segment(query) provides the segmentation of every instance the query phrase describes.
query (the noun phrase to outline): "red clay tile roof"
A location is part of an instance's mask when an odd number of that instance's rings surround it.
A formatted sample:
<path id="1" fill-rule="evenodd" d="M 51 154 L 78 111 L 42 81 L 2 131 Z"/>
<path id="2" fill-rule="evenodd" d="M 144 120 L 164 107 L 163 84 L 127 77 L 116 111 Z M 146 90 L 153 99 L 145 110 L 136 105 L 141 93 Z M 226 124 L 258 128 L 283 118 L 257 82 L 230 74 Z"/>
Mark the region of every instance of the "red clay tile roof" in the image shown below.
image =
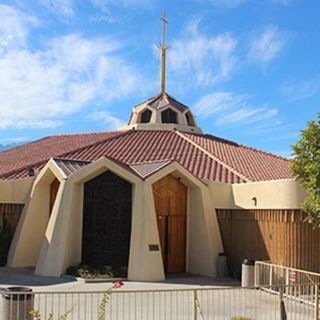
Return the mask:
<path id="1" fill-rule="evenodd" d="M 118 135 L 122 132 L 102 132 L 98 133 L 71 134 L 51 136 L 20 146 L 4 151 L 0 152 L 0 178 L 4 175 L 7 177 L 11 177 L 10 173 L 12 173 L 12 178 L 15 178 L 15 174 L 23 169 L 27 170 L 30 166 L 36 169 L 43 167 L 43 161 L 47 162 L 49 158 L 86 146 L 91 145 L 95 143 Z"/>
<path id="2" fill-rule="evenodd" d="M 174 131 L 150 131 L 130 130 L 132 131 L 94 134 L 65 135 L 46 138 L 0 153 L 0 179 L 14 179 L 26 176 L 28 167 L 42 168 L 51 156 L 72 160 L 93 161 L 105 156 L 120 162 L 127 166 L 139 163 L 162 161 L 177 161 L 194 175 L 202 179 L 231 183 L 292 178 L 288 168 L 289 160 L 225 140 L 208 135 L 193 134 Z"/>
<path id="3" fill-rule="evenodd" d="M 289 160 L 285 158 L 269 153 L 252 148 L 210 135 L 192 134 L 184 132 L 182 134 L 210 153 L 214 155 L 224 163 L 231 167 L 251 181 L 259 181 L 292 178 L 292 176 L 289 170 Z"/>

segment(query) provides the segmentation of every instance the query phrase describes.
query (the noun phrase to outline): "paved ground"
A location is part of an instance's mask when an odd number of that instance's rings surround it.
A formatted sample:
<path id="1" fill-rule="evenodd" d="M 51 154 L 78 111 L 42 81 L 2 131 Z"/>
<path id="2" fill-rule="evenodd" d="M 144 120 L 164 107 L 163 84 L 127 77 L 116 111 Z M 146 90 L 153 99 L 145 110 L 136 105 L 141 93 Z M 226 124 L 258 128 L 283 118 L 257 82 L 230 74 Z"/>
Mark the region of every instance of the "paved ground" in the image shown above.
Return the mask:
<path id="1" fill-rule="evenodd" d="M 279 296 L 259 290 L 240 288 L 238 282 L 228 278 L 220 279 L 190 276 L 183 276 L 168 279 L 162 282 L 139 282 L 125 281 L 124 287 L 118 290 L 114 290 L 106 307 L 106 319 L 119 320 L 195 320 L 194 312 L 196 311 L 198 320 L 229 320 L 235 316 L 246 316 L 253 320 L 263 319 L 268 320 L 280 319 Z M 67 318 L 77 320 L 98 319 L 98 311 L 103 297 L 103 293 L 92 293 L 92 291 L 104 291 L 110 286 L 110 282 L 86 283 L 82 280 L 67 277 L 57 278 L 35 276 L 31 269 L 9 268 L 0 268 L 0 287 L 17 286 L 25 286 L 32 287 L 35 292 L 33 308 L 41 312 L 43 319 L 47 318 L 51 311 L 56 317 L 68 310 L 72 310 Z M 285 304 L 289 320 L 308 320 L 314 319 L 312 307 L 292 300 L 286 299 Z M 0 302 L 0 319 L 5 320 L 17 319 L 8 317 L 6 307 L 12 313 L 13 308 L 3 297 Z M 169 291 L 155 292 L 146 292 L 146 290 L 158 290 L 160 289 Z M 65 294 L 57 294 L 56 291 L 65 291 Z M 27 309 L 27 303 L 21 307 Z M 82 294 L 74 293 L 81 290 Z M 40 293 L 45 291 L 50 293 Z"/>
<path id="2" fill-rule="evenodd" d="M 32 269 L 0 267 L 0 287 L 19 286 L 26 286 L 34 289 L 34 291 L 97 291 L 107 289 L 110 285 L 110 281 L 101 281 L 85 282 L 84 280 L 66 276 L 58 278 L 52 277 L 43 277 L 34 275 Z M 124 281 L 125 284 L 122 290 L 147 290 L 188 288 L 211 287 L 232 287 L 241 285 L 238 281 L 228 278 L 221 278 L 221 279 L 206 277 L 199 277 L 191 275 L 178 275 L 160 282 Z"/>

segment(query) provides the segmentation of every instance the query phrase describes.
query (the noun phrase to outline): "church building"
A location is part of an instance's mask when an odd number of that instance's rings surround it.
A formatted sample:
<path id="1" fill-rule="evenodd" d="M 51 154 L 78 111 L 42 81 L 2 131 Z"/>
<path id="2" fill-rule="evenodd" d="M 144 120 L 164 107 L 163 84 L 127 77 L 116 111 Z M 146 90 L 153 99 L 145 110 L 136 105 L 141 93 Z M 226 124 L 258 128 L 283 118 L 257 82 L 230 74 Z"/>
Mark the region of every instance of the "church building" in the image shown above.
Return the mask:
<path id="1" fill-rule="evenodd" d="M 230 270 L 236 270 L 241 258 L 279 259 L 283 263 L 289 263 L 291 258 L 283 255 L 271 256 L 279 244 L 273 243 L 278 235 L 274 230 L 262 231 L 260 222 L 267 218 L 272 225 L 274 217 L 287 215 L 283 223 L 291 223 L 300 219 L 300 207 L 305 195 L 290 172 L 288 159 L 258 150 L 202 132 L 190 108 L 167 93 L 165 86 L 165 64 L 166 46 L 164 40 L 161 49 L 162 60 L 160 93 L 134 107 L 126 126 L 114 132 L 64 134 L 47 137 L 0 153 L 0 217 L 5 216 L 15 231 L 8 255 L 7 265 L 13 267 L 35 267 L 35 274 L 47 276 L 61 276 L 69 266 L 81 263 L 125 268 L 129 280 L 163 280 L 168 273 L 189 273 L 210 276 L 216 276 L 216 260 L 219 253 L 224 251 L 228 254 Z M 250 216 L 247 229 L 234 222 L 241 220 L 243 215 Z M 261 239 L 265 249 L 254 247 Z"/>

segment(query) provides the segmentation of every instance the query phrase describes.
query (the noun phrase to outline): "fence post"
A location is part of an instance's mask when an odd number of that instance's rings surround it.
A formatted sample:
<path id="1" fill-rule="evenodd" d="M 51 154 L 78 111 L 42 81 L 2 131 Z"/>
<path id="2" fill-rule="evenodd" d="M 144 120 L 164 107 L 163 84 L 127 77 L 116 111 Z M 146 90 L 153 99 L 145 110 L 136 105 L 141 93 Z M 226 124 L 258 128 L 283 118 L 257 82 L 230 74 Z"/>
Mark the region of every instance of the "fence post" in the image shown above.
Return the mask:
<path id="1" fill-rule="evenodd" d="M 315 284 L 314 286 L 315 292 L 315 315 L 314 319 L 317 320 L 319 319 L 319 284 Z"/>
<path id="2" fill-rule="evenodd" d="M 272 286 L 272 265 L 270 265 L 269 272 L 269 286 Z"/>
<path id="3" fill-rule="evenodd" d="M 287 297 L 290 293 L 289 290 L 290 289 L 289 287 L 290 283 L 289 278 L 289 268 L 285 268 L 285 281 L 286 289 L 285 289 Z"/>
<path id="4" fill-rule="evenodd" d="M 193 298 L 194 302 L 193 300 L 194 308 L 194 320 L 197 320 L 198 319 L 197 302 L 197 290 L 193 290 Z"/>
<path id="5" fill-rule="evenodd" d="M 280 319 L 283 320 L 287 320 L 286 308 L 285 307 L 284 298 L 283 300 L 284 296 L 283 287 L 280 287 L 279 290 L 279 303 Z"/>
<path id="6" fill-rule="evenodd" d="M 255 287 L 259 285 L 257 284 L 261 281 L 258 281 L 258 267 L 260 266 L 258 261 L 257 263 L 256 261 L 255 266 L 255 272 L 254 281 L 254 285 Z"/>

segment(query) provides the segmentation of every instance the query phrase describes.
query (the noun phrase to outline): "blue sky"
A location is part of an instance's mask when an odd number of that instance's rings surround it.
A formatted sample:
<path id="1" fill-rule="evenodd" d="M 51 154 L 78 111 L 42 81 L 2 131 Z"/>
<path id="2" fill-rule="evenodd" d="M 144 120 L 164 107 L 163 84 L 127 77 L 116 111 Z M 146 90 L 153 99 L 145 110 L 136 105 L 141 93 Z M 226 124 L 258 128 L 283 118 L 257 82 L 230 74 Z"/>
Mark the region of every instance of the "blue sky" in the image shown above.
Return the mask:
<path id="1" fill-rule="evenodd" d="M 169 21 L 167 40 L 169 44 L 167 76 L 167 91 L 182 102 L 190 106 L 204 132 L 219 136 L 284 156 L 290 156 L 290 147 L 299 137 L 299 132 L 320 109 L 320 2 L 316 0 L 192 0 L 186 1 L 126 0 L 13 0 L 0 2 L 0 132 L 0 145 L 33 140 L 47 135 L 63 133 L 114 130 L 128 120 L 132 106 L 159 92 L 159 53 L 155 45 L 161 41 L 160 17 L 166 8 Z"/>

